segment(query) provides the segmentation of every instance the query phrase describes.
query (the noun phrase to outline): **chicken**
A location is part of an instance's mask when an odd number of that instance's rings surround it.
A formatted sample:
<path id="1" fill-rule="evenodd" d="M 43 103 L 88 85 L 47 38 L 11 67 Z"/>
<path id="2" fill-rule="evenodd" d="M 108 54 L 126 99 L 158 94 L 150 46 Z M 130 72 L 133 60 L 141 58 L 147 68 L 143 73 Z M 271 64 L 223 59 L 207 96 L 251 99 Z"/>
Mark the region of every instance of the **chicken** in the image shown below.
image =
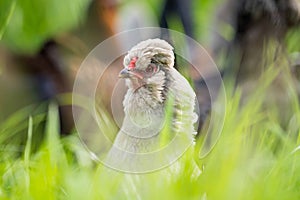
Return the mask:
<path id="1" fill-rule="evenodd" d="M 141 42 L 132 48 L 124 58 L 124 64 L 125 68 L 120 72 L 119 77 L 125 79 L 128 90 L 125 96 L 123 103 L 125 115 L 122 126 L 114 141 L 113 145 L 108 154 L 106 160 L 106 164 L 122 171 L 139 172 L 155 170 L 168 165 L 177 160 L 191 145 L 196 134 L 194 125 L 197 120 L 197 115 L 195 112 L 195 94 L 188 82 L 174 67 L 174 58 L 173 47 L 165 41 L 160 39 L 151 39 Z"/>

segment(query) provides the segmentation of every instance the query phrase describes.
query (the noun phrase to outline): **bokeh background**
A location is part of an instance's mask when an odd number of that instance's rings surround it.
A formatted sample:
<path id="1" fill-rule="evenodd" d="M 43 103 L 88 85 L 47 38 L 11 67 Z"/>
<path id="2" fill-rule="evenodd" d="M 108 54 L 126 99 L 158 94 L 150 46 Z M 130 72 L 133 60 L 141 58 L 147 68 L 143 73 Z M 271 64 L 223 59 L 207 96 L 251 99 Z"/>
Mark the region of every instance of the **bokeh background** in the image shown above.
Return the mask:
<path id="1" fill-rule="evenodd" d="M 81 196 L 79 188 L 86 188 L 88 184 L 100 188 L 104 184 L 92 179 L 99 175 L 86 152 L 81 147 L 74 128 L 72 113 L 72 87 L 78 69 L 85 58 L 93 48 L 106 39 L 120 32 L 136 28 L 151 27 L 169 28 L 183 33 L 200 43 L 217 64 L 224 81 L 228 101 L 213 105 L 219 94 L 220 83 L 211 69 L 209 61 L 187 44 L 183 45 L 201 69 L 202 75 L 198 73 L 181 58 L 177 58 L 177 69 L 184 74 L 194 88 L 197 95 L 201 113 L 199 123 L 199 142 L 203 141 L 200 131 L 206 132 L 208 122 L 217 124 L 219 120 L 209 118 L 210 112 L 218 112 L 218 106 L 227 107 L 224 127 L 220 143 L 206 161 L 201 160 L 201 168 L 205 165 L 208 169 L 196 182 L 183 174 L 176 182 L 163 182 L 156 189 L 164 193 L 166 198 L 181 199 L 192 194 L 195 199 L 206 199 L 206 195 L 215 199 L 253 199 L 251 195 L 264 199 L 299 199 L 299 154 L 291 154 L 299 151 L 300 111 L 299 101 L 300 83 L 300 0 L 112 0 L 0 0 L 0 171 L 4 178 L 1 180 L 0 195 L 7 197 L 18 196 L 25 187 L 27 192 L 25 197 L 41 197 L 37 191 L 42 187 L 50 199 L 59 196 L 72 198 Z M 120 71 L 122 67 L 122 56 L 113 62 L 99 82 L 99 98 L 103 106 L 102 115 L 111 116 L 111 95 Z M 89 198 L 98 197 L 100 192 L 106 200 L 113 192 L 115 199 L 120 199 L 126 193 L 128 198 L 137 196 L 130 190 L 124 193 L 117 191 L 115 183 L 108 180 L 108 190 L 92 188 Z M 213 93 L 209 94 L 203 77 L 203 73 L 215 87 Z M 112 49 L 120 49 L 127 45 L 126 41 L 116 41 Z M 166 31 L 160 36 L 172 43 L 172 36 Z M 46 151 L 40 149 L 44 137 L 48 137 Z M 150 197 L 162 197 L 150 190 L 143 191 Z M 44 181 L 52 187 L 43 188 L 39 183 Z M 110 129 L 117 132 L 114 122 L 111 120 Z M 29 157 L 30 152 L 36 153 L 32 163 Z M 157 179 L 149 179 L 150 183 L 156 184 Z M 61 145 L 58 153 L 52 150 Z M 55 134 L 62 136 L 62 140 L 55 138 Z M 209 137 L 215 137 L 213 128 Z M 188 186 L 190 190 L 180 191 Z M 57 104 L 58 114 L 54 109 Z M 269 190 L 263 191 L 263 186 Z"/>
<path id="2" fill-rule="evenodd" d="M 43 1 L 36 0 L 28 1 L 1 1 L 0 30 L 0 94 L 0 118 L 4 123 L 9 116 L 26 107 L 28 116 L 47 112 L 49 102 L 56 102 L 59 106 L 61 134 L 69 134 L 74 132 L 71 95 L 75 77 L 80 65 L 91 50 L 104 40 L 123 31 L 146 27 L 155 27 L 168 28 L 185 34 L 201 44 L 216 63 L 228 87 L 240 88 L 242 92 L 242 101 L 262 86 L 257 80 L 269 69 L 278 70 L 271 87 L 266 91 L 268 97 L 263 107 L 276 105 L 280 110 L 276 115 L 283 126 L 288 124 L 293 114 L 289 88 L 293 88 L 298 96 L 299 91 L 300 38 L 298 29 L 300 16 L 299 1 L 295 0 L 284 1 L 258 0 L 253 1 L 221 0 L 216 1 L 196 0 L 166 0 L 162 1 L 156 0 L 139 1 L 135 0 L 109 0 Z M 216 78 L 219 74 L 214 74 L 208 58 L 188 44 L 184 44 L 178 47 L 187 51 L 192 60 L 196 63 L 201 72 L 200 74 L 183 59 L 177 56 L 177 69 L 184 74 L 194 88 L 197 95 L 201 114 L 199 120 L 199 132 L 207 120 L 207 116 L 211 113 L 212 104 L 219 94 L 220 81 Z M 111 104 L 112 92 L 118 79 L 118 73 L 122 67 L 123 56 L 121 54 L 108 68 L 99 81 L 97 99 L 109 115 L 112 111 Z M 115 40 L 112 51 L 128 47 L 128 41 Z M 162 32 L 161 37 L 173 44 L 172 36 L 166 30 Z M 209 94 L 205 81 L 209 81 L 214 88 Z M 116 96 L 120 106 L 117 110 L 122 110 L 122 96 Z M 97 69 L 91 67 L 90 71 L 86 72 L 87 79 Z M 137 39 L 139 35 L 132 35 L 132 39 Z M 202 80 L 204 74 L 207 80 Z"/>
<path id="3" fill-rule="evenodd" d="M 174 1 L 167 2 L 155 0 L 145 1 L 129 1 L 101 0 L 97 1 L 85 0 L 78 0 L 74 1 L 52 1 L 48 2 L 42 1 L 1 1 L 1 30 L 1 64 L 0 85 L 1 89 L 0 108 L 0 118 L 3 120 L 16 111 L 30 104 L 55 99 L 57 94 L 71 92 L 75 75 L 82 61 L 93 48 L 107 38 L 119 32 L 142 27 L 167 27 L 187 34 L 208 47 L 211 39 L 210 34 L 213 29 L 215 15 L 212 11 L 218 11 L 219 2 L 199 1 Z M 113 86 L 116 80 L 116 75 L 122 67 L 122 61 L 116 61 L 114 73 L 103 81 L 107 84 Z M 101 89 L 103 93 L 110 92 L 109 87 Z M 116 48 L 122 48 L 122 44 L 116 41 Z M 70 132 L 70 125 L 66 124 L 66 132 Z M 68 108 L 64 118 L 68 118 Z M 187 18 L 182 21 L 182 16 Z"/>

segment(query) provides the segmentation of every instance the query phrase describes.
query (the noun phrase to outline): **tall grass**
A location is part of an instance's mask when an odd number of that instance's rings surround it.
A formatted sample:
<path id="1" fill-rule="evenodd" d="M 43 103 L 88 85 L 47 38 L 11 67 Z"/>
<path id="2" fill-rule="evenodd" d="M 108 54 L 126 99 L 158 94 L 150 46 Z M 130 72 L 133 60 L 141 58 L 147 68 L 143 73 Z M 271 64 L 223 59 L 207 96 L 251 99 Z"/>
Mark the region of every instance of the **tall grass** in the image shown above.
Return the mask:
<path id="1" fill-rule="evenodd" d="M 13 153 L 7 148 L 3 148 L 1 154 L 0 172 L 1 176 L 0 183 L 0 199 L 133 199 L 137 198 L 146 199 L 287 199 L 300 199 L 300 166 L 299 119 L 300 113 L 298 107 L 293 105 L 293 111 L 289 125 L 285 127 L 281 125 L 275 113 L 280 113 L 279 107 L 270 106 L 267 110 L 263 105 L 267 98 L 265 91 L 272 83 L 274 73 L 267 73 L 267 77 L 261 78 L 261 88 L 246 101 L 241 104 L 241 93 L 239 89 L 233 93 L 232 89 L 227 88 L 227 100 L 225 121 L 221 136 L 217 144 L 207 156 L 201 159 L 196 155 L 201 152 L 195 151 L 197 162 L 202 170 L 201 175 L 196 179 L 191 176 L 188 167 L 179 172 L 173 180 L 163 176 L 144 176 L 143 185 L 143 191 L 136 191 L 132 185 L 124 186 L 121 181 L 127 177 L 122 175 L 108 177 L 103 175 L 108 171 L 102 164 L 93 161 L 82 145 L 76 133 L 63 138 L 59 138 L 59 125 L 58 110 L 56 104 L 50 104 L 47 115 L 26 116 L 22 110 L 1 124 L 1 147 L 9 145 L 10 131 L 14 138 L 24 138 L 16 131 L 27 127 L 27 136 L 23 146 L 18 146 L 19 151 Z M 39 134 L 46 135 L 37 150 L 33 149 L 33 137 Z M 40 132 L 36 133 L 35 127 L 46 120 L 46 128 L 44 133 Z M 192 155 L 183 160 L 185 165 L 189 166 L 193 157 Z M 292 99 L 294 103 L 299 103 L 297 99 Z M 15 146 L 20 143 L 15 142 Z"/>
<path id="2" fill-rule="evenodd" d="M 221 106 L 226 106 L 226 113 L 224 126 L 220 138 L 210 153 L 203 158 L 199 158 L 201 148 L 196 148 L 195 156 L 191 155 L 182 160 L 187 167 L 178 173 L 174 179 L 169 179 L 165 176 L 147 176 L 143 182 L 143 191 L 135 191 L 136 187 L 129 185 L 125 188 L 122 182 L 127 177 L 120 174 L 116 176 L 104 176 L 108 169 L 101 164 L 94 162 L 83 146 L 76 132 L 63 138 L 59 137 L 59 121 L 57 104 L 52 103 L 48 108 L 48 112 L 43 112 L 45 105 L 27 107 L 19 111 L 0 123 L 0 199 L 114 199 L 196 199 L 223 199 L 244 199 L 257 199 L 270 200 L 279 199 L 296 200 L 300 199 L 300 114 L 299 103 L 293 87 L 287 88 L 290 92 L 290 107 L 288 124 L 281 124 L 280 117 L 285 110 L 275 104 L 266 105 L 270 99 L 266 94 L 266 90 L 271 86 L 275 75 L 279 73 L 276 69 L 272 68 L 261 80 L 256 92 L 250 95 L 247 101 L 243 101 L 240 89 L 233 92 L 233 88 L 227 87 L 226 93 L 227 101 Z M 198 12 L 196 18 L 201 20 L 196 31 L 203 41 L 208 38 L 208 33 L 201 35 L 204 30 L 208 29 L 213 12 L 209 12 L 216 6 L 213 1 L 199 1 L 194 9 L 201 8 L 203 12 Z M 299 51 L 299 32 L 292 32 L 287 40 L 290 51 Z M 189 174 L 191 159 L 195 159 L 202 171 L 201 175 L 195 179 Z M 0 39 L 9 20 L 8 16 L 0 28 Z M 203 138 L 199 138 L 197 146 L 202 146 Z M 13 11 L 14 3 L 11 3 L 9 12 Z M 159 4 L 160 1 L 152 0 L 153 4 Z M 42 128 L 45 123 L 47 128 Z"/>

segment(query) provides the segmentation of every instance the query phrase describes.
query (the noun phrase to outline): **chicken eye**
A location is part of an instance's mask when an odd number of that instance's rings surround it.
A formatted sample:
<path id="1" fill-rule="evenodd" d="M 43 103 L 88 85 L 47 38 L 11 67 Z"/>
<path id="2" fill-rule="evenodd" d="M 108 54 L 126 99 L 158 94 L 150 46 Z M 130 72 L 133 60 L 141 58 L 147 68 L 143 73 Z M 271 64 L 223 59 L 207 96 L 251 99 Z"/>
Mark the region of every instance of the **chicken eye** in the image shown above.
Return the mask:
<path id="1" fill-rule="evenodd" d="M 153 73 L 157 71 L 157 69 L 156 65 L 152 64 L 149 64 L 145 71 L 147 72 L 145 73 Z"/>

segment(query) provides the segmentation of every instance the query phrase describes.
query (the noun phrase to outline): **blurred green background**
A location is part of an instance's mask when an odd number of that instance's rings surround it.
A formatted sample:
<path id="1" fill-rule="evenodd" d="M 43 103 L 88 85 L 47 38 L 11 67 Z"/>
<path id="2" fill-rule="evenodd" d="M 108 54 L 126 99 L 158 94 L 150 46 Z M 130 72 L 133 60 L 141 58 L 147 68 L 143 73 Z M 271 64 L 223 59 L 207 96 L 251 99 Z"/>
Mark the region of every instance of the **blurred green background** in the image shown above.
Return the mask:
<path id="1" fill-rule="evenodd" d="M 0 199 L 224 199 L 300 199 L 300 193 L 300 110 L 298 96 L 299 79 L 293 77 L 299 75 L 300 33 L 297 27 L 288 29 L 283 37 L 283 44 L 272 43 L 263 47 L 265 60 L 275 55 L 281 58 L 283 54 L 289 58 L 288 62 L 284 59 L 266 65 L 260 77 L 254 77 L 254 89 L 242 84 L 237 86 L 231 75 L 224 80 L 226 92 L 227 101 L 216 105 L 226 107 L 225 121 L 221 136 L 213 151 L 204 158 L 198 158 L 205 135 L 201 135 L 197 140 L 195 155 L 184 161 L 186 168 L 173 177 L 169 178 L 154 174 L 142 175 L 142 182 L 132 182 L 130 176 L 121 174 L 107 175 L 107 170 L 99 163 L 93 160 L 81 143 L 72 124 L 70 108 L 72 106 L 71 95 L 73 82 L 80 64 L 91 50 L 102 41 L 119 32 L 132 28 L 148 26 L 158 26 L 164 3 L 159 0 L 140 1 L 136 0 L 50 0 L 0 0 L 0 176 Z M 221 5 L 228 1 L 193 0 L 191 10 L 186 10 L 192 15 L 194 37 L 213 57 L 215 37 L 213 33 L 217 28 L 221 36 L 229 42 L 234 36 L 234 28 L 232 24 L 218 23 L 218 12 L 222 9 Z M 114 67 L 107 72 L 106 83 L 102 88 L 103 97 L 110 96 L 119 71 L 122 67 L 122 60 L 117 60 Z M 168 17 L 169 28 L 182 32 L 186 31 L 176 13 Z M 202 174 L 196 178 L 190 176 L 190 162 L 194 158 L 202 170 Z M 102 99 L 104 107 L 102 112 L 110 119 L 110 99 Z M 223 68 L 225 55 L 215 58 L 219 68 Z M 285 51 L 277 53 L 275 46 L 285 46 Z M 105 126 L 111 126 L 108 132 L 116 129 L 112 120 Z M 247 98 L 243 94 L 250 89 Z M 190 74 L 195 80 L 200 77 Z M 277 78 L 284 81 L 277 84 Z M 290 65 L 297 66 L 292 71 Z M 278 105 L 276 99 L 283 103 Z M 300 5 L 295 1 L 295 7 Z"/>

